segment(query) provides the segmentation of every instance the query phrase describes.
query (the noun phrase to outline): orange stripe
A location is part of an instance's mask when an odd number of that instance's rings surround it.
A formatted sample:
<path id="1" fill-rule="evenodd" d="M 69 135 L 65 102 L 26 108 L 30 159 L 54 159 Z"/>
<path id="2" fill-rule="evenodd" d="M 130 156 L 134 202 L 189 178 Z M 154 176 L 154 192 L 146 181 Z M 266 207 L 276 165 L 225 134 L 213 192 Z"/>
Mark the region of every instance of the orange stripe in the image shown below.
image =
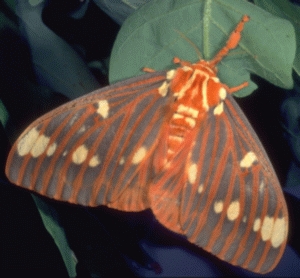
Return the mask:
<path id="1" fill-rule="evenodd" d="M 49 165 L 48 164 L 49 169 L 57 169 L 57 160 L 60 159 L 69 141 L 69 137 L 70 139 L 78 129 L 78 126 L 81 126 L 82 124 L 88 116 L 89 115 L 84 113 L 76 120 L 76 124 L 73 124 L 70 128 L 66 133 L 59 143 L 56 151 L 51 158 Z M 46 195 L 46 192 L 49 186 L 54 186 L 52 183 L 51 178 L 53 178 L 53 171 L 44 171 L 44 173 L 41 180 L 44 186 L 42 193 Z M 57 184 L 56 183 L 55 195 L 52 197 L 60 200 L 63 189 L 63 181 L 60 177 L 59 180 Z M 68 123 L 69 122 L 64 121 L 64 124 L 59 125 L 59 127 L 55 135 L 59 136 L 61 132 L 65 127 Z M 74 113 L 71 113 L 71 117 L 67 117 L 70 119 L 77 114 L 77 110 L 74 110 Z M 68 153 L 65 158 L 67 160 L 69 153 Z"/>
<path id="2" fill-rule="evenodd" d="M 134 167 L 131 162 L 135 152 L 138 148 L 142 146 L 142 143 L 151 131 L 151 129 L 148 129 L 148 133 L 144 132 L 137 143 L 136 147 L 135 147 L 130 156 L 126 157 L 126 161 L 128 161 L 124 166 L 123 172 L 120 174 L 119 179 L 123 184 L 125 177 L 129 184 L 135 174 L 133 172 L 131 178 L 126 177 L 128 171 Z M 126 145 L 130 145 L 131 141 L 130 140 L 137 127 L 147 114 L 151 107 L 158 100 L 155 97 L 150 104 L 144 109 L 140 115 L 138 120 L 135 122 L 134 126 L 130 127 L 131 132 L 128 134 L 123 146 L 122 145 L 123 150 L 126 149 Z M 108 165 L 110 165 L 112 157 L 117 145 L 113 142 L 110 147 L 107 153 L 107 159 L 104 166 L 102 170 L 105 173 L 107 169 Z M 92 198 L 91 203 L 95 203 L 99 192 L 101 187 L 101 180 L 98 176 L 94 183 L 95 188 L 94 189 L 93 200 Z M 118 192 L 114 198 L 120 195 L 124 188 L 120 188 L 119 183 L 111 185 L 110 191 L 113 187 L 113 192 Z M 116 134 L 116 143 L 120 137 Z M 132 106 L 131 109 L 124 109 L 124 111 L 132 111 Z M 123 153 L 121 153 L 120 158 L 122 157 Z M 152 125 L 154 122 L 152 118 Z M 133 171 L 136 173 L 138 170 Z M 115 201 L 114 199 L 110 201 Z M 123 125 L 127 128 L 127 126 Z M 159 97 L 161 96 L 156 96 Z M 137 103 L 137 98 L 136 101 Z M 149 124 L 151 127 L 150 123 Z"/>
<path id="3" fill-rule="evenodd" d="M 184 212 L 180 214 L 182 219 L 181 224 L 183 227 L 185 232 L 192 228 L 191 227 L 192 223 L 191 218 L 191 214 L 195 213 L 188 208 L 193 203 L 190 201 L 187 202 L 189 203 L 183 203 L 182 205 L 182 209 L 180 209 Z M 205 148 L 198 148 L 200 149 L 199 160 L 197 161 L 198 171 L 197 179 L 194 185 L 192 186 L 197 187 L 195 186 L 201 183 L 199 181 L 203 174 L 201 166 L 204 165 L 205 161 Z M 207 125 L 204 132 L 204 130 L 200 131 L 203 132 L 203 137 L 199 140 L 194 143 L 199 144 L 205 147 L 208 143 L 209 136 L 211 132 L 211 125 Z M 204 219 L 202 215 L 202 211 L 197 208 L 200 208 L 196 206 L 195 211 L 199 212 L 199 217 L 200 219 Z M 199 196 L 199 199 L 198 204 L 203 205 L 203 197 Z M 203 191 L 203 195 L 205 191 L 206 192 L 208 185 L 203 181 L 204 188 Z M 185 200 L 190 200 L 193 196 L 189 196 L 187 197 L 183 196 L 182 199 Z M 185 194 L 186 190 L 183 190 L 183 194 Z"/>
<path id="4" fill-rule="evenodd" d="M 205 194 L 201 194 L 199 202 L 199 206 L 205 206 L 201 213 L 199 217 L 201 217 L 202 221 L 200 221 L 195 231 L 194 230 L 194 235 L 190 237 L 190 241 L 195 242 L 196 240 L 196 236 L 200 235 L 202 230 L 207 223 L 208 215 L 211 209 L 212 203 L 215 199 L 217 193 L 217 189 L 216 184 L 220 184 L 221 176 L 218 174 L 212 173 L 213 167 L 215 165 L 219 163 L 216 160 L 219 142 L 219 137 L 216 137 L 213 143 L 213 148 L 209 158 L 209 164 L 208 169 L 210 170 L 206 174 L 206 180 L 202 181 L 205 186 L 204 189 L 207 194 L 208 198 L 204 199 Z M 219 134 L 220 125 L 219 127 L 219 121 L 215 121 L 216 126 L 215 130 L 211 130 L 215 134 Z M 219 171 L 220 167 L 217 167 L 216 172 Z M 223 166 L 219 164 L 222 170 Z M 203 162 L 207 164 L 207 161 Z M 197 211 L 201 211 L 199 208 Z M 225 151 L 222 155 L 224 156 Z M 211 182 L 210 180 L 211 177 Z"/>

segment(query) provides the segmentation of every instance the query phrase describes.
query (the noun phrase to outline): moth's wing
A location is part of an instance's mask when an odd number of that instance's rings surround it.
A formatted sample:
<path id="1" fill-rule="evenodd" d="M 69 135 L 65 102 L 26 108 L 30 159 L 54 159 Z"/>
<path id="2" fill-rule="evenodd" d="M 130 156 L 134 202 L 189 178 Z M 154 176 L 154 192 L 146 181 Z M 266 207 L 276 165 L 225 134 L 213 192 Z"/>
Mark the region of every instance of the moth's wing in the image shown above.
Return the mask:
<path id="1" fill-rule="evenodd" d="M 196 135 L 196 140 L 190 156 L 183 154 L 190 158 L 182 164 L 179 172 L 175 169 L 167 172 L 158 179 L 149 194 L 152 210 L 159 221 L 171 230 L 183 234 L 193 243 L 212 253 L 221 259 L 249 270 L 261 273 L 269 272 L 276 266 L 284 251 L 286 243 L 288 230 L 288 214 L 285 200 L 280 185 L 269 160 L 260 142 L 245 116 L 232 97 L 227 97 L 222 115 L 216 116 L 210 113 Z"/>
<path id="2" fill-rule="evenodd" d="M 138 174 L 140 167 L 147 167 L 147 157 L 151 156 L 155 147 L 163 118 L 160 109 L 167 100 L 158 93 L 158 89 L 165 80 L 165 72 L 156 72 L 127 80 L 91 93 L 64 105 L 39 118 L 28 127 L 14 144 L 7 159 L 6 174 L 12 183 L 37 192 L 48 197 L 77 204 L 93 206 L 104 205 L 124 210 L 136 211 L 149 207 L 146 192 L 148 173 Z"/>

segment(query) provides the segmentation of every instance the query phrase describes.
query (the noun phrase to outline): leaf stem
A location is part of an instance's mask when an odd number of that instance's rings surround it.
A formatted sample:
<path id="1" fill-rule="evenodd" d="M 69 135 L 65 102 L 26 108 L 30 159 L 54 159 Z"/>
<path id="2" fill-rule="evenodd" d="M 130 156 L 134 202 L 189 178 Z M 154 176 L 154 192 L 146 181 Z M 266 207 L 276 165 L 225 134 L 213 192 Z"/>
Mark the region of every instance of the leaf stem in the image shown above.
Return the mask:
<path id="1" fill-rule="evenodd" d="M 206 0 L 204 6 L 203 25 L 203 55 L 204 59 L 208 59 L 210 58 L 209 47 L 209 23 L 211 16 L 211 10 L 212 0 Z"/>

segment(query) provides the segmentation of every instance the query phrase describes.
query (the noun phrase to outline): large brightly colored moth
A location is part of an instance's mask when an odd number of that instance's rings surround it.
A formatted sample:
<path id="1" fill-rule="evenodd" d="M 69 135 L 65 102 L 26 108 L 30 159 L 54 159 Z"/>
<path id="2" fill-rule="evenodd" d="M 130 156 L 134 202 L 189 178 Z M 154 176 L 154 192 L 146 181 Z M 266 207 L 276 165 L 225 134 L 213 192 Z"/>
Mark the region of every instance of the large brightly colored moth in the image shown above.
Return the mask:
<path id="1" fill-rule="evenodd" d="M 173 59 L 181 66 L 170 71 L 153 72 L 117 83 L 89 94 L 63 105 L 33 122 L 22 134 L 12 148 L 7 161 L 6 173 L 11 182 L 55 199 L 88 206 L 104 205 L 124 211 L 138 211 L 151 208 L 158 221 L 174 232 L 184 235 L 192 242 L 228 262 L 255 272 L 264 273 L 272 270 L 281 258 L 286 244 L 288 229 L 288 213 L 282 191 L 274 171 L 260 142 L 246 118 L 230 94 L 248 86 L 247 82 L 231 88 L 218 79 L 216 66 L 230 51 L 238 46 L 243 28 L 249 17 L 245 15 L 231 34 L 225 45 L 211 61 L 201 60 L 195 63 Z"/>

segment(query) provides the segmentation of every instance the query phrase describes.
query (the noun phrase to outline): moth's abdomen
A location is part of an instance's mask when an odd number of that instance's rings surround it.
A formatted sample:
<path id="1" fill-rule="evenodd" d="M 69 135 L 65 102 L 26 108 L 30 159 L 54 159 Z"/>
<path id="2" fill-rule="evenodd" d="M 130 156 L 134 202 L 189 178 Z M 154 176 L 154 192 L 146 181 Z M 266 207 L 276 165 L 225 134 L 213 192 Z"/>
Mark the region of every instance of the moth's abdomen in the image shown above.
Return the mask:
<path id="1" fill-rule="evenodd" d="M 191 130 L 195 128 L 199 111 L 183 104 L 180 104 L 177 109 L 173 114 L 168 127 L 169 132 L 167 140 L 167 161 L 169 162 L 174 156 L 184 142 L 191 131 Z"/>
<path id="2" fill-rule="evenodd" d="M 214 114 L 218 115 L 222 113 L 222 102 L 226 96 L 226 91 L 222 84 L 216 76 L 214 71 L 208 68 L 206 61 L 200 61 L 200 62 L 179 68 L 175 72 L 170 80 L 169 87 L 170 92 L 174 97 L 174 103 L 170 104 L 171 116 L 167 126 L 167 152 L 165 162 L 168 165 L 185 143 L 190 140 L 191 132 L 197 127 L 201 127 L 201 123 L 205 118 L 210 109 L 215 108 L 216 113 Z"/>

